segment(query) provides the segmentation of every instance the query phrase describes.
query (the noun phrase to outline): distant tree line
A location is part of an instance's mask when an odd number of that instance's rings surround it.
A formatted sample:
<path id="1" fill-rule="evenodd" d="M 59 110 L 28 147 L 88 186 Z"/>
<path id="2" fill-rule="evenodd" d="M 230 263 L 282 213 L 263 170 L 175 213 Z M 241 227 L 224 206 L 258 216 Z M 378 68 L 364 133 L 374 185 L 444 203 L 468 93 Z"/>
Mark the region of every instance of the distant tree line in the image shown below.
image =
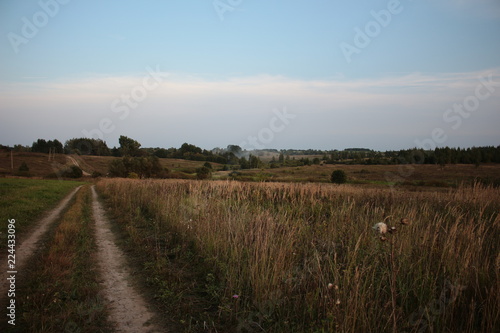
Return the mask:
<path id="1" fill-rule="evenodd" d="M 158 158 L 173 158 L 216 163 L 224 165 L 224 169 L 245 169 L 271 167 L 312 165 L 325 164 L 362 164 L 367 165 L 376 164 L 380 165 L 393 164 L 436 164 L 440 165 L 453 164 L 467 164 L 500 163 L 500 146 L 493 146 L 464 148 L 452 148 L 448 147 L 426 150 L 414 148 L 405 150 L 380 152 L 364 148 L 350 148 L 341 150 L 287 149 L 278 150 L 274 149 L 262 150 L 252 154 L 235 145 L 230 145 L 225 148 L 217 148 L 210 151 L 185 142 L 178 148 L 142 148 L 139 142 L 125 136 L 120 136 L 119 141 L 120 147 L 109 148 L 105 141 L 99 139 L 81 138 L 74 138 L 66 141 L 64 145 L 56 139 L 52 140 L 39 139 L 30 146 L 16 145 L 13 149 L 17 151 L 29 151 L 43 153 L 50 152 L 72 154 L 125 157 L 143 157 L 154 156 Z M 276 155 L 269 163 L 265 163 L 255 154 L 263 154 L 270 153 Z"/>
<path id="2" fill-rule="evenodd" d="M 64 149 L 62 143 L 56 139 L 47 141 L 43 139 L 39 139 L 35 142 L 33 142 L 31 149 L 32 152 L 47 153 L 50 151 L 61 154 L 64 153 Z"/>

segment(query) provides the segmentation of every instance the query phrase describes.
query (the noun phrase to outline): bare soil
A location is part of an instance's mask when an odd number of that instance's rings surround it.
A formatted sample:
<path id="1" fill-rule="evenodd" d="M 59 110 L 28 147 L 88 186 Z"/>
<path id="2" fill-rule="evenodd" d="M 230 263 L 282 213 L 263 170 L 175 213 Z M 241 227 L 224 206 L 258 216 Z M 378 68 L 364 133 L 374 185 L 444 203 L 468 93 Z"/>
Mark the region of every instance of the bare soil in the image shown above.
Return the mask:
<path id="1" fill-rule="evenodd" d="M 110 229 L 110 224 L 98 199 L 98 196 L 94 186 L 92 187 L 93 203 L 93 212 L 96 225 L 96 240 L 98 252 L 97 262 L 101 272 L 103 291 L 106 300 L 109 301 L 110 321 L 115 323 L 117 332 L 163 332 L 166 330 L 160 330 L 152 324 L 153 314 L 148 308 L 144 299 L 132 285 L 131 277 L 125 259 L 124 253 L 117 247 L 115 236 Z"/>

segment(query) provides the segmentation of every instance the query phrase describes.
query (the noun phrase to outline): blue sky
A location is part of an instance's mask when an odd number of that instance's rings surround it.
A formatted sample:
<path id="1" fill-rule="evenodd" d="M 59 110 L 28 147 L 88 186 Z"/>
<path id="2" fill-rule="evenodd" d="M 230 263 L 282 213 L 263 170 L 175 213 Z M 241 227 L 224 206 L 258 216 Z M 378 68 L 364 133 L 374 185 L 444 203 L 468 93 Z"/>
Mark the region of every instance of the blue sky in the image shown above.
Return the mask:
<path id="1" fill-rule="evenodd" d="M 0 143 L 29 145 L 38 138 L 65 140 L 86 135 L 103 138 L 110 146 L 117 145 L 120 134 L 133 137 L 147 147 L 177 147 L 186 141 L 207 149 L 239 143 L 247 148 L 304 148 L 337 149 L 360 147 L 382 150 L 416 147 L 500 145 L 500 2 L 496 0 L 309 1 L 285 0 L 195 0 L 149 1 L 5 0 L 0 3 Z"/>

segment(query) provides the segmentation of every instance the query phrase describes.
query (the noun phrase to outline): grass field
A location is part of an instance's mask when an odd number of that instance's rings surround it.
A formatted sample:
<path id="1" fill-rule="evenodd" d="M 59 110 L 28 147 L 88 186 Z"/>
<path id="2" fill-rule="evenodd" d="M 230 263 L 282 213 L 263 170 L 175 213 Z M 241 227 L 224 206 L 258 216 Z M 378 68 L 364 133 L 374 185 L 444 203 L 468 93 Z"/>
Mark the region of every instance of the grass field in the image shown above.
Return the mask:
<path id="1" fill-rule="evenodd" d="M 230 175 L 231 171 L 216 171 L 222 169 L 222 165 L 215 163 L 211 163 L 213 168 L 212 179 L 219 180 L 225 180 L 232 179 L 246 181 L 299 182 L 306 183 L 311 182 L 328 183 L 333 170 L 340 169 L 346 172 L 349 184 L 370 185 L 403 185 L 407 187 L 457 187 L 462 181 L 472 185 L 475 181 L 500 186 L 500 164 L 485 164 L 478 166 L 461 164 L 441 166 L 435 165 L 352 165 L 316 165 L 296 167 L 286 167 L 261 169 L 239 170 L 237 174 Z M 10 168 L 10 153 L 2 152 L 0 156 L 0 176 L 23 175 L 18 172 L 19 167 L 24 161 L 29 166 L 29 176 L 41 178 L 50 177 L 56 177 L 56 173 L 66 168 L 71 164 L 65 155 L 57 154 L 54 161 L 48 161 L 48 154 L 32 153 L 14 153 L 14 170 Z M 196 169 L 201 167 L 206 162 L 161 158 L 161 166 L 170 170 L 169 178 L 188 179 L 196 179 Z M 109 164 L 117 157 L 101 156 L 71 155 L 83 170 L 89 174 L 98 174 L 105 176 L 109 170 Z"/>
<path id="2" fill-rule="evenodd" d="M 49 154 L 21 152 L 13 152 L 13 161 L 11 160 L 11 156 L 9 152 L 2 151 L 0 154 L 0 175 L 17 175 L 19 174 L 18 170 L 22 163 L 26 163 L 29 169 L 28 175 L 32 177 L 45 177 L 51 173 L 55 173 L 62 169 L 66 164 L 66 156 L 61 154 L 57 154 L 54 159 L 49 160 L 48 155 Z M 11 168 L 11 163 L 13 162 L 13 170 Z"/>
<path id="3" fill-rule="evenodd" d="M 426 189 L 416 192 L 396 188 L 322 184 L 249 183 L 215 181 L 210 182 L 169 180 L 109 180 L 98 182 L 98 189 L 105 197 L 131 255 L 143 266 L 139 269 L 156 300 L 186 331 L 291 332 L 491 332 L 499 330 L 500 278 L 500 189 L 477 184 L 438 191 Z M 371 227 L 383 220 L 397 230 L 381 238 Z M 402 218 L 408 219 L 408 226 L 399 223 Z"/>
<path id="4" fill-rule="evenodd" d="M 494 164 L 482 165 L 478 167 L 471 165 L 448 165 L 443 168 L 437 165 L 427 165 L 418 164 L 414 165 L 316 165 L 296 167 L 285 167 L 273 169 L 263 169 L 241 170 L 235 179 L 249 181 L 301 182 L 329 182 L 331 173 L 338 169 L 345 171 L 348 177 L 348 182 L 352 184 L 367 184 L 419 186 L 444 187 L 456 186 L 462 182 L 472 184 L 475 180 L 500 185 L 500 165 Z M 214 179 L 230 179 L 229 171 L 214 172 Z"/>
<path id="5" fill-rule="evenodd" d="M 74 188 L 83 184 L 82 182 L 50 180 L 18 179 L 0 178 L 0 207 L 2 222 L 0 225 L 0 250 L 6 246 L 7 219 L 16 219 L 16 236 L 21 237 L 30 227 L 34 222 L 38 221 L 45 212 L 56 205 L 60 200 Z"/>

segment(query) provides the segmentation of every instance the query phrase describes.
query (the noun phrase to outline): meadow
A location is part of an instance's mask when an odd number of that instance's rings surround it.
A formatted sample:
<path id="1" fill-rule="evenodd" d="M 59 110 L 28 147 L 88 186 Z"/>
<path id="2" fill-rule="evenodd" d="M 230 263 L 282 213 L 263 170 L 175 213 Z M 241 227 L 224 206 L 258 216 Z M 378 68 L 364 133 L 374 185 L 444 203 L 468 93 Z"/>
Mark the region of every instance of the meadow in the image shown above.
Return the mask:
<path id="1" fill-rule="evenodd" d="M 281 183 L 248 183 L 229 181 L 102 179 L 96 185 L 104 199 L 119 234 L 145 284 L 144 288 L 155 299 L 157 304 L 181 331 L 292 332 L 491 332 L 499 331 L 500 277 L 500 189 L 479 184 L 459 185 L 450 189 L 410 191 L 398 187 Z M 378 234 L 371 226 L 382 220 L 395 229 L 385 235 Z"/>
<path id="2" fill-rule="evenodd" d="M 0 210 L 3 223 L 0 224 L 0 249 L 6 248 L 7 243 L 6 239 L 7 223 L 7 219 L 16 219 L 16 236 L 22 236 L 32 226 L 34 222 L 38 221 L 45 212 L 54 206 L 67 194 L 74 188 L 84 183 L 73 181 L 42 180 L 5 178 L 0 178 Z"/>

